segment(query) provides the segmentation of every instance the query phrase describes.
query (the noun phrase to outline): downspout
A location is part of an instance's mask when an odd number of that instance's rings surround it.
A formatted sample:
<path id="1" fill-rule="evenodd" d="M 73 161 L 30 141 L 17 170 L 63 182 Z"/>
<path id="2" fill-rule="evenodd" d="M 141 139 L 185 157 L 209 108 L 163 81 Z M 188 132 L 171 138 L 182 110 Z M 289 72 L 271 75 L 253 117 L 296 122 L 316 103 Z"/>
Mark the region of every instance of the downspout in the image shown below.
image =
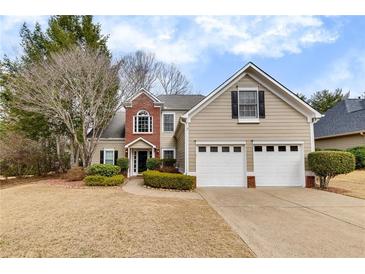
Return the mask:
<path id="1" fill-rule="evenodd" d="M 184 118 L 181 117 L 181 122 L 184 126 L 184 150 L 185 154 L 184 165 L 185 165 L 184 170 L 184 174 L 188 174 L 189 157 L 189 153 L 188 149 L 189 145 L 189 136 L 188 138 L 189 132 L 189 125 L 187 121 L 184 121 Z"/>

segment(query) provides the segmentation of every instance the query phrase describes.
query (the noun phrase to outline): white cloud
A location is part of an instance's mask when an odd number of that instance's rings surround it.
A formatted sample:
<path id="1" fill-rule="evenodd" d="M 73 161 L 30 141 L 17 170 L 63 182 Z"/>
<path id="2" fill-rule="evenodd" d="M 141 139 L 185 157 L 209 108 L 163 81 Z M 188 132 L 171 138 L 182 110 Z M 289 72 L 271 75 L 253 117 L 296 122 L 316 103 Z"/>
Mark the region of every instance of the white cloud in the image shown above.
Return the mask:
<path id="1" fill-rule="evenodd" d="M 339 35 L 337 29 L 328 29 L 320 17 L 298 16 L 294 17 L 282 16 L 225 16 L 215 17 L 209 16 L 187 17 L 183 18 L 185 24 L 179 24 L 179 17 L 99 17 L 98 20 L 102 23 L 103 31 L 110 34 L 109 46 L 113 52 L 127 52 L 139 49 L 154 51 L 161 60 L 182 64 L 198 62 L 206 50 L 210 50 L 222 53 L 228 53 L 247 58 L 253 56 L 276 58 L 289 54 L 298 54 L 306 47 L 321 43 L 332 43 L 336 41 Z"/>
<path id="2" fill-rule="evenodd" d="M 319 43 L 331 43 L 336 41 L 339 36 L 337 30 L 330 30 L 326 28 L 320 18 L 315 17 L 301 16 L 297 17 L 281 16 L 267 17 L 269 16 L 257 17 L 197 17 L 195 21 L 205 32 L 204 38 L 209 44 L 221 47 L 223 51 L 246 57 L 257 55 L 263 57 L 277 58 L 289 54 L 296 54 L 301 52 L 303 48 Z"/>
<path id="3" fill-rule="evenodd" d="M 0 16 L 0 35 L 1 39 L 0 48 L 0 59 L 5 54 L 12 58 L 15 57 L 19 57 L 23 51 L 20 47 L 20 40 L 19 33 L 22 26 L 25 21 L 29 27 L 33 28 L 36 22 L 40 23 L 43 30 L 47 24 L 47 16 Z"/>
<path id="4" fill-rule="evenodd" d="M 342 88 L 344 92 L 350 91 L 350 97 L 356 98 L 362 94 L 365 90 L 365 84 L 364 80 L 365 70 L 365 50 L 350 50 L 326 66 L 322 73 L 319 74 L 310 84 L 303 88 L 297 89 L 303 91 L 307 94 L 310 94 L 316 91 L 325 89 L 334 90 L 337 88 Z"/>

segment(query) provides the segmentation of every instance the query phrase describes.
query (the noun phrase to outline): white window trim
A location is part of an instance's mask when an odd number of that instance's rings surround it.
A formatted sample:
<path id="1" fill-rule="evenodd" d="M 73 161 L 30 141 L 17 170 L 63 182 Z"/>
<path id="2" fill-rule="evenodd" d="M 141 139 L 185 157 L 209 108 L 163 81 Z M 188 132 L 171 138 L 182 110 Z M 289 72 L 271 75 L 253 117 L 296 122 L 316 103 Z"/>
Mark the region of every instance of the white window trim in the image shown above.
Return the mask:
<path id="1" fill-rule="evenodd" d="M 104 155 L 103 160 L 103 164 L 107 164 L 105 163 L 106 159 L 106 152 L 109 151 L 107 152 L 112 151 L 113 153 L 113 166 L 115 162 L 115 149 L 104 149 L 103 152 Z"/>
<path id="2" fill-rule="evenodd" d="M 162 132 L 167 133 L 171 133 L 175 132 L 175 125 L 176 127 L 175 118 L 175 112 L 163 112 L 162 115 Z M 165 116 L 163 115 L 168 114 L 173 115 L 173 130 L 171 131 L 165 131 L 164 126 L 165 120 Z"/>
<path id="3" fill-rule="evenodd" d="M 166 149 L 162 149 L 162 155 L 164 158 L 164 151 L 173 151 L 173 159 L 176 159 L 176 149 L 174 148 L 164 148 Z"/>
<path id="4" fill-rule="evenodd" d="M 134 115 L 133 118 L 133 134 L 153 134 L 153 118 L 148 111 L 147 111 L 143 109 L 137 112 L 137 115 Z M 138 113 L 142 111 L 146 111 L 149 115 L 150 116 L 141 116 L 144 117 L 149 117 L 151 123 L 148 123 L 148 124 L 150 131 L 146 132 L 142 132 L 136 131 L 136 127 L 138 131 Z M 137 124 L 136 126 L 136 122 L 137 120 Z"/>
<path id="5" fill-rule="evenodd" d="M 258 123 L 260 122 L 259 115 L 259 88 L 257 85 L 256 87 L 252 87 L 248 88 L 238 87 L 237 94 L 237 102 L 238 102 L 237 106 L 238 110 L 237 109 L 238 117 L 238 123 Z M 240 103 L 239 96 L 241 91 L 256 91 L 256 117 L 250 117 L 248 118 L 240 117 Z"/>

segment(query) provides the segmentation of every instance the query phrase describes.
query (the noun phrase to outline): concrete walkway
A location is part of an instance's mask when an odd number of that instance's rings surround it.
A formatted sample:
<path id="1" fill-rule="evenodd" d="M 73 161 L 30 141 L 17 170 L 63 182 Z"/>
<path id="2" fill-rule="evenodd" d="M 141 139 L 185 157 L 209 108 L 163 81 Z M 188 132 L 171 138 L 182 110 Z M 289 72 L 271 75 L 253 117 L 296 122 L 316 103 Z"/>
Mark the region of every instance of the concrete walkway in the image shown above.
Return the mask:
<path id="1" fill-rule="evenodd" d="M 208 202 L 231 226 L 259 257 L 365 257 L 365 200 L 350 197 L 338 194 L 311 189 L 299 188 L 261 188 L 253 189 L 231 188 L 202 188 L 197 190 Z"/>
<path id="2" fill-rule="evenodd" d="M 203 199 L 199 193 L 195 192 L 187 192 L 175 191 L 145 188 L 143 185 L 143 179 L 141 178 L 130 178 L 127 183 L 122 186 L 122 189 L 127 192 L 135 195 L 139 195 L 153 197 L 157 197 L 159 198 L 164 197 L 169 198 L 190 199 L 194 199 L 201 200 Z"/>

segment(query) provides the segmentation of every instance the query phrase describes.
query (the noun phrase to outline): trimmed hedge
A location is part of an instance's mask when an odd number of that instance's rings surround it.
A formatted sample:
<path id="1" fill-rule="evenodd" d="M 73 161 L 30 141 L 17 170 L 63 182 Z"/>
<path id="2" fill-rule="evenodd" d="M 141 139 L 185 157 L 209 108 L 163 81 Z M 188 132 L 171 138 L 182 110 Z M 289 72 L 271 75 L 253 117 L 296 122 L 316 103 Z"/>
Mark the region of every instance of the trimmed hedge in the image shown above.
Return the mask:
<path id="1" fill-rule="evenodd" d="M 155 170 L 159 168 L 161 164 L 161 160 L 158 158 L 148 158 L 146 164 L 148 170 Z"/>
<path id="2" fill-rule="evenodd" d="M 84 181 L 87 186 L 94 186 L 103 185 L 105 178 L 107 178 L 107 177 L 99 175 L 89 175 L 84 178 Z"/>
<path id="3" fill-rule="evenodd" d="M 97 175 L 91 175 L 86 177 L 85 177 L 84 181 L 87 186 L 116 186 L 122 184 L 124 181 L 124 176 L 122 175 L 117 175 L 110 177 L 103 176 Z"/>
<path id="4" fill-rule="evenodd" d="M 308 154 L 308 163 L 310 168 L 316 175 L 320 177 L 320 188 L 327 188 L 330 179 L 340 174 L 345 174 L 351 172 L 355 169 L 355 158 L 352 154 L 348 152 L 338 151 L 316 151 Z"/>
<path id="5" fill-rule="evenodd" d="M 97 175 L 109 177 L 116 175 L 118 175 L 120 172 L 120 167 L 116 165 L 106 164 L 94 164 L 87 168 L 87 175 Z"/>
<path id="6" fill-rule="evenodd" d="M 184 190 L 190 190 L 195 188 L 196 184 L 196 176 L 190 176 L 181 174 L 165 173 L 157 171 L 152 171 L 150 170 L 143 172 L 144 182 L 145 185 L 157 188 L 173 189 Z"/>
<path id="7" fill-rule="evenodd" d="M 359 147 L 354 147 L 347 150 L 348 152 L 352 153 L 355 157 L 356 165 L 356 169 L 365 168 L 365 146 L 357 146 Z"/>
<path id="8" fill-rule="evenodd" d="M 107 186 L 116 186 L 122 184 L 124 181 L 124 176 L 122 175 L 117 175 L 110 177 L 106 177 L 104 181 L 104 185 Z"/>

